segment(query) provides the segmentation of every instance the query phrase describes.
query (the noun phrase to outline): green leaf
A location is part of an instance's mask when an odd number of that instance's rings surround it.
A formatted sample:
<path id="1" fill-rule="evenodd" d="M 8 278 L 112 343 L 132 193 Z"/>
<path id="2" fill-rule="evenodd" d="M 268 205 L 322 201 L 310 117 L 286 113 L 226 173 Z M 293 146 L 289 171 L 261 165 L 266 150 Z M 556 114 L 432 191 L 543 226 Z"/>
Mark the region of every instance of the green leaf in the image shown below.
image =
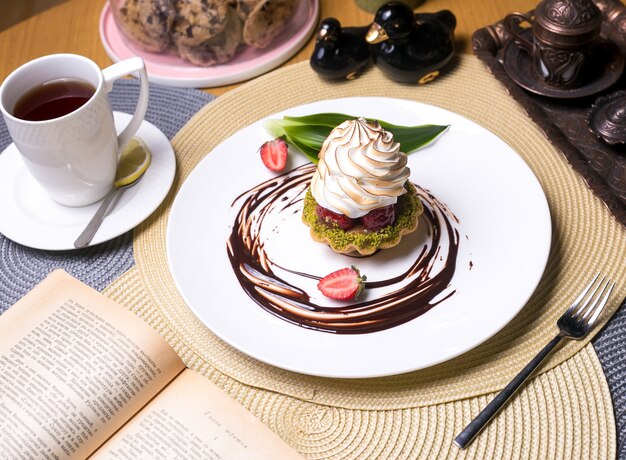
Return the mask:
<path id="1" fill-rule="evenodd" d="M 286 141 L 302 152 L 306 156 L 314 163 L 317 163 L 319 160 L 318 156 L 319 148 L 311 147 L 301 142 L 299 138 L 293 139 L 289 137 L 286 137 Z"/>
<path id="2" fill-rule="evenodd" d="M 337 126 L 348 119 L 353 119 L 357 117 L 339 113 L 319 113 L 315 114 L 297 117 L 290 116 L 286 116 L 282 119 L 289 123 L 298 124 L 317 125 L 331 127 L 331 129 Z"/>
<path id="3" fill-rule="evenodd" d="M 264 122 L 265 129 L 274 137 L 283 137 L 286 142 L 302 152 L 314 163 L 318 163 L 318 154 L 323 142 L 335 127 L 347 120 L 358 118 L 351 115 L 336 113 L 319 113 L 299 117 L 285 116 L 282 120 L 270 119 Z M 400 150 L 408 154 L 430 143 L 447 129 L 449 125 L 434 125 L 430 124 L 414 126 L 403 126 L 391 124 L 382 120 L 378 120 L 382 127 L 394 135 L 394 140 L 400 143 Z M 375 121 L 375 119 L 368 119 L 368 121 Z"/>
<path id="4" fill-rule="evenodd" d="M 293 139 L 300 139 L 302 143 L 310 146 L 319 149 L 330 132 L 328 127 L 312 125 L 294 125 L 290 126 L 285 126 L 284 129 L 287 135 Z"/>

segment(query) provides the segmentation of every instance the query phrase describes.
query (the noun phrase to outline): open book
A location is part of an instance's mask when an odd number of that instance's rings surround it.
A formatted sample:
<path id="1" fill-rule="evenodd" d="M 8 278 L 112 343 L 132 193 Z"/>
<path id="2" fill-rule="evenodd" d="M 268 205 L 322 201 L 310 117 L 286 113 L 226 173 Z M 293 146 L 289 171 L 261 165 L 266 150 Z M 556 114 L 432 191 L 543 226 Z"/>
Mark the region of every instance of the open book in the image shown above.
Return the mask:
<path id="1" fill-rule="evenodd" d="M 62 271 L 56 270 L 0 317 L 0 458 L 84 458 L 89 456 L 121 459 L 154 458 L 233 459 L 291 459 L 302 457 L 228 395 L 205 378 L 186 368 L 175 352 L 157 333 L 140 319 L 116 303 Z"/>

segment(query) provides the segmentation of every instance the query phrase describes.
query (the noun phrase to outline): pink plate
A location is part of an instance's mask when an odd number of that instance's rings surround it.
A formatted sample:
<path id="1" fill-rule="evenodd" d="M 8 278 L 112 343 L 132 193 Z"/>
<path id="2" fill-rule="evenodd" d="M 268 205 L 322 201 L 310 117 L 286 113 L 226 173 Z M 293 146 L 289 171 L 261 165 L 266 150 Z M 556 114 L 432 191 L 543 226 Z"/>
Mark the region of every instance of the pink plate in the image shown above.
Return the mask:
<path id="1" fill-rule="evenodd" d="M 101 14 L 99 27 L 101 40 L 109 57 L 116 62 L 135 56 L 141 56 L 145 61 L 149 79 L 152 82 L 166 85 L 184 87 L 213 87 L 236 83 L 258 76 L 279 66 L 295 54 L 307 41 L 315 28 L 319 12 L 318 0 L 301 0 L 293 17 L 287 26 L 268 48 L 262 49 L 242 46 L 234 58 L 225 64 L 209 67 L 196 66 L 172 54 L 161 54 L 146 52 L 135 46 L 126 39 L 116 25 L 108 2 L 106 2 Z"/>

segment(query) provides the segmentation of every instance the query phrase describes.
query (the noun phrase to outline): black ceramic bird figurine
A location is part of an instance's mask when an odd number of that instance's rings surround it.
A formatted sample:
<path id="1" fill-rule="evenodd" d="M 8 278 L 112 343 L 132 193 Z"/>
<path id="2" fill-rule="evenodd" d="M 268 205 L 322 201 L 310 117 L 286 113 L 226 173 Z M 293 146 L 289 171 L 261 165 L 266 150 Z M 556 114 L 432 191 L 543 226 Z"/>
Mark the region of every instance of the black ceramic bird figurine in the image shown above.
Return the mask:
<path id="1" fill-rule="evenodd" d="M 366 36 L 367 43 L 373 44 L 370 48 L 373 61 L 388 77 L 394 80 L 407 83 L 427 83 L 439 75 L 439 69 L 446 65 L 452 58 L 454 51 L 454 29 L 456 25 L 456 19 L 453 13 L 447 10 L 443 10 L 436 13 L 424 13 L 414 14 L 412 8 L 401 2 L 390 2 L 379 8 Z"/>
<path id="2" fill-rule="evenodd" d="M 360 74 L 370 61 L 369 44 L 365 41 L 365 36 L 368 31 L 368 27 L 349 27 L 343 28 L 338 20 L 334 18 L 327 18 L 322 21 L 317 34 L 315 47 L 310 59 L 310 64 L 314 71 L 326 78 L 333 79 L 354 79 Z"/>

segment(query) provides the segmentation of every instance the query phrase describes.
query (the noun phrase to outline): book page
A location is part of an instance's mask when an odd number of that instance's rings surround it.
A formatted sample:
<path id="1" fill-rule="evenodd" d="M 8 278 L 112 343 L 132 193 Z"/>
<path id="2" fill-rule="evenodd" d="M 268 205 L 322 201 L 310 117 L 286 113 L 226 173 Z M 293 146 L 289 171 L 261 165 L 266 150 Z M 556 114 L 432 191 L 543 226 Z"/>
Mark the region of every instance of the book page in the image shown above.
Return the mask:
<path id="1" fill-rule="evenodd" d="M 204 377 L 191 370 L 185 370 L 143 410 L 99 450 L 94 455 L 94 459 L 181 458 L 212 460 L 248 459 L 253 460 L 279 460 L 302 459 L 300 455 L 232 398 Z"/>
<path id="2" fill-rule="evenodd" d="M 184 367 L 182 361 L 162 338 L 143 321 L 113 301 L 62 271 L 56 270 L 0 317 L 0 458 L 83 458 L 89 455 L 173 379 Z"/>

